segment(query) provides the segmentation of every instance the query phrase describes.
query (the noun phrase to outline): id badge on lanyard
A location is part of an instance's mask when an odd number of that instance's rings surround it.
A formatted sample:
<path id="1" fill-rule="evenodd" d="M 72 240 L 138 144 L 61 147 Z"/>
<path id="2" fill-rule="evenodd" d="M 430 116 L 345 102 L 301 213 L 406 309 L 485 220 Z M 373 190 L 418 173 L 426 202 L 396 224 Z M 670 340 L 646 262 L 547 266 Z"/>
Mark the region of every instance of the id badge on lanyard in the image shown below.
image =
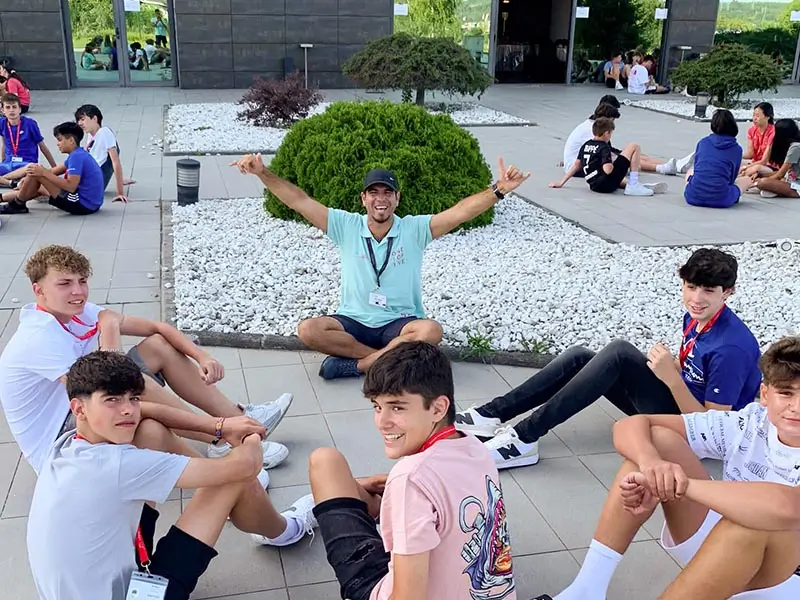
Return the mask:
<path id="1" fill-rule="evenodd" d="M 135 571 L 132 573 L 126 597 L 126 600 L 165 600 L 168 584 L 168 580 L 159 576 Z"/>

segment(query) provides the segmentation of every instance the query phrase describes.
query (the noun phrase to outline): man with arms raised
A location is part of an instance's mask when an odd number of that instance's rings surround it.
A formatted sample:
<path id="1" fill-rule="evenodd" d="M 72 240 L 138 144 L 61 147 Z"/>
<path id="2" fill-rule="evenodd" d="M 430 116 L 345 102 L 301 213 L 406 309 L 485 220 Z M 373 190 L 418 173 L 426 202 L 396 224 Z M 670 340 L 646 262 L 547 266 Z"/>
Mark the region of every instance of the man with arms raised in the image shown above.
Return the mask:
<path id="1" fill-rule="evenodd" d="M 516 600 L 516 594 L 505 504 L 497 471 L 481 443 L 472 436 L 461 436 L 452 425 L 455 414 L 453 377 L 450 362 L 439 348 L 424 342 L 409 342 L 398 345 L 380 357 L 366 375 L 363 393 L 373 404 L 375 424 L 384 441 L 386 456 L 398 460 L 389 474 L 356 481 L 344 456 L 334 448 L 319 448 L 310 457 L 310 481 L 315 504 L 314 510 L 325 545 L 328 559 L 341 586 L 340 597 L 352 600 Z M 380 516 L 379 531 L 374 519 Z"/>
<path id="2" fill-rule="evenodd" d="M 640 415 L 621 420 L 614 427 L 614 445 L 625 460 L 612 485 L 584 563 L 574 582 L 554 600 L 604 600 L 612 575 L 639 528 L 661 503 L 666 521 L 661 534 L 661 546 L 686 570 L 661 598 L 665 600 L 704 599 L 795 600 L 800 597 L 800 576 L 794 574 L 800 561 L 800 518 L 786 519 L 786 503 L 780 496 L 798 498 L 800 479 L 800 337 L 789 337 L 774 343 L 759 361 L 763 376 L 760 403 L 752 403 L 739 411 L 710 411 L 681 415 Z M 700 460 L 704 458 L 723 460 L 724 482 L 711 482 Z M 757 503 L 752 495 L 766 483 L 788 488 L 771 497 L 764 492 Z M 722 517 L 730 519 L 770 531 L 749 530 Z M 760 517 L 760 512 L 784 513 L 780 519 Z M 741 503 L 748 502 L 748 511 Z"/>
<path id="3" fill-rule="evenodd" d="M 411 215 L 400 218 L 394 214 L 400 200 L 399 182 L 393 173 L 378 168 L 366 174 L 361 197 L 366 215 L 325 207 L 296 186 L 278 177 L 264 166 L 260 155 L 247 155 L 234 164 L 241 172 L 255 174 L 278 199 L 325 233 L 341 249 L 341 284 L 339 309 L 336 314 L 304 320 L 298 327 L 298 336 L 310 348 L 327 355 L 318 372 L 325 379 L 360 376 L 385 352 L 401 342 L 419 340 L 437 344 L 442 340 L 442 328 L 437 322 L 425 318 L 422 304 L 421 267 L 424 249 L 432 241 L 484 212 L 527 179 L 529 175 L 512 166 L 508 168 L 499 160 L 499 179 L 490 187 L 461 201 L 443 212 L 433 215 Z"/>
<path id="4" fill-rule="evenodd" d="M 165 389 L 165 384 L 180 397 L 212 417 L 227 418 L 245 415 L 263 424 L 269 434 L 277 426 L 291 403 L 292 395 L 286 394 L 271 404 L 240 406 L 228 400 L 214 384 L 224 377 L 224 369 L 220 363 L 170 325 L 105 309 L 88 301 L 88 280 L 92 272 L 88 258 L 69 246 L 51 245 L 38 249 L 26 263 L 25 272 L 31 281 L 36 302 L 21 307 L 19 326 L 0 357 L 0 398 L 10 429 L 26 459 L 37 472 L 55 440 L 62 434 L 74 428 L 74 415 L 70 410 L 65 384 L 67 370 L 78 358 L 97 349 L 122 352 L 122 335 L 145 338 L 127 353 L 146 375 L 143 400 L 188 410 L 183 402 Z M 263 445 L 263 458 L 266 467 L 275 466 L 287 457 L 288 451 L 283 445 L 265 441 Z M 208 457 L 220 457 L 231 451 L 231 444 L 213 437 L 192 435 L 196 439 L 210 443 Z"/>

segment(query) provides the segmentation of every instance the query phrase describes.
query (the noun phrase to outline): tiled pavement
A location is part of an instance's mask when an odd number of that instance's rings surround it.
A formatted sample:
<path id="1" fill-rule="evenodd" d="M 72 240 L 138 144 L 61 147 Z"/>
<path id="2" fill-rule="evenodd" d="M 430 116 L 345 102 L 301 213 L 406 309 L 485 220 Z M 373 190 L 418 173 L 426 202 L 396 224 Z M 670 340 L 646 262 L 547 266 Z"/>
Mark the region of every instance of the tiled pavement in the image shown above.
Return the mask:
<path id="1" fill-rule="evenodd" d="M 92 299 L 128 313 L 155 318 L 161 313 L 160 200 L 174 199 L 174 160 L 150 149 L 149 138 L 160 135 L 162 107 L 166 103 L 231 100 L 237 92 L 151 90 L 87 90 L 36 94 L 34 115 L 44 130 L 68 118 L 78 104 L 95 101 L 106 113 L 107 123 L 119 133 L 125 170 L 139 182 L 130 188 L 131 203 L 125 206 L 108 204 L 99 214 L 86 218 L 58 214 L 45 205 L 32 205 L 31 214 L 4 218 L 0 239 L 0 330 L 1 348 L 16 328 L 18 306 L 33 299 L 21 267 L 32 251 L 49 242 L 74 244 L 90 256 L 94 269 Z M 576 573 L 619 460 L 611 444 L 611 426 L 618 413 L 605 400 L 556 429 L 541 441 L 542 461 L 538 465 L 503 474 L 520 600 L 564 587 Z M 530 167 L 537 173 L 522 191 L 527 197 L 575 218 L 578 212 L 590 228 L 616 230 L 622 240 L 637 236 L 644 243 L 673 243 L 678 233 L 718 242 L 745 239 L 750 230 L 741 230 L 736 211 L 722 211 L 685 223 L 683 208 L 672 196 L 663 197 L 659 221 L 649 221 L 619 199 L 601 204 L 577 184 L 559 193 L 544 190 L 545 181 L 555 177 L 560 145 L 574 122 L 589 113 L 601 89 L 512 86 L 489 91 L 484 102 L 542 123 L 539 128 L 487 128 L 475 130 L 491 164 L 501 152 L 507 161 Z M 318 446 L 335 444 L 349 457 L 358 476 L 390 468 L 356 381 L 326 383 L 315 376 L 320 356 L 309 353 L 223 349 L 214 350 L 228 371 L 220 387 L 235 401 L 265 402 L 284 390 L 295 393 L 295 403 L 273 438 L 289 446 L 292 456 L 272 474 L 272 498 L 281 507 L 308 491 L 306 465 L 309 453 Z M 198 598 L 237 598 L 241 600 L 309 600 L 339 597 L 319 539 L 281 550 L 252 547 L 248 537 L 228 528 L 217 546 L 220 553 L 194 595 Z M 0 537 L 6 549 L 0 555 L 0 575 L 6 598 L 34 600 L 25 549 L 25 526 L 34 480 L 4 422 L 0 420 Z M 654 599 L 679 569 L 655 542 L 661 518 L 656 517 L 642 532 L 618 571 L 608 598 Z M 462 407 L 491 398 L 526 379 L 533 371 L 518 368 L 456 363 L 457 399 Z M 623 138 L 651 119 L 648 141 L 661 140 L 660 154 L 674 154 L 704 132 L 704 126 L 685 123 L 675 130 L 677 140 L 667 135 L 669 118 L 628 109 L 619 129 Z M 203 197 L 240 197 L 260 193 L 251 179 L 238 176 L 226 167 L 227 157 L 203 157 Z M 788 204 L 754 204 L 773 239 L 798 223 Z M 176 518 L 184 501 L 177 492 L 162 509 L 161 529 Z M 669 212 L 670 226 L 663 226 Z"/>

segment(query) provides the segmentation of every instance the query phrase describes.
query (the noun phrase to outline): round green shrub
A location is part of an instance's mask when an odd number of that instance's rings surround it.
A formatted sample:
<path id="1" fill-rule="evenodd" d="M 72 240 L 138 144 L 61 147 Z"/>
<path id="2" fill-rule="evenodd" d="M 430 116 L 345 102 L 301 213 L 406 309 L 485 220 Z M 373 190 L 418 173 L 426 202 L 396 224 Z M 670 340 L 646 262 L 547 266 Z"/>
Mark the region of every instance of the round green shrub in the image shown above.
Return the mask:
<path id="1" fill-rule="evenodd" d="M 462 199 L 487 187 L 491 181 L 491 172 L 483 157 L 476 139 L 445 115 L 432 115 L 422 108 L 412 104 L 368 101 L 333 103 L 324 113 L 307 118 L 292 127 L 269 166 L 275 174 L 293 183 L 324 205 L 353 212 L 364 212 L 360 197 L 364 176 L 372 168 L 384 168 L 393 171 L 399 180 L 401 196 L 397 211 L 399 216 L 437 213 L 450 207 Z M 265 208 L 269 214 L 281 219 L 303 220 L 301 216 L 287 207 L 267 190 L 265 194 Z M 491 223 L 494 214 L 493 208 L 462 227 L 482 226 Z"/>

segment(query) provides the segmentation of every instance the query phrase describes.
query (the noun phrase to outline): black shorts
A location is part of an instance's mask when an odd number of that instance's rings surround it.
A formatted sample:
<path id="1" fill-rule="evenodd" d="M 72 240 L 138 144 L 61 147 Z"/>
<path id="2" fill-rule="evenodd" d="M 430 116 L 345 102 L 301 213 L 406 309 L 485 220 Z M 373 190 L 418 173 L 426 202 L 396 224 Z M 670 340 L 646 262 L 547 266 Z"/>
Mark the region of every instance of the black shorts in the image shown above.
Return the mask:
<path id="1" fill-rule="evenodd" d="M 620 155 L 613 161 L 613 171 L 609 174 L 602 173 L 587 181 L 591 190 L 598 193 L 612 193 L 619 189 L 623 180 L 627 175 L 630 167 L 630 161 L 624 156 Z"/>
<path id="2" fill-rule="evenodd" d="M 73 215 L 83 216 L 96 213 L 99 209 L 89 209 L 78 201 L 73 201 L 69 200 L 67 192 L 61 192 L 58 196 L 52 197 L 48 200 L 50 205 Z"/>
<path id="3" fill-rule="evenodd" d="M 319 531 L 324 543 L 328 562 L 333 569 L 340 586 L 340 597 L 350 600 L 369 600 L 372 591 L 381 579 L 389 573 L 390 554 L 385 551 L 383 541 L 378 531 L 375 520 L 369 515 L 366 503 L 359 499 L 351 498 L 336 498 L 319 503 L 313 510 L 319 524 Z"/>
<path id="4" fill-rule="evenodd" d="M 20 105 L 20 109 L 21 114 L 23 114 L 28 113 L 30 108 L 29 105 Z"/>
<path id="5" fill-rule="evenodd" d="M 162 387 L 166 387 L 166 382 L 162 372 L 154 373 L 149 369 L 140 354 L 137 346 L 135 346 L 127 352 L 127 357 L 131 359 L 139 368 L 142 374 L 150 377 Z"/>
<path id="6" fill-rule="evenodd" d="M 338 321 L 343 327 L 346 333 L 350 334 L 360 343 L 377 350 L 384 348 L 391 341 L 399 336 L 401 331 L 405 325 L 413 321 L 417 320 L 417 317 L 406 317 L 395 320 L 381 327 L 369 327 L 349 317 L 341 315 L 335 314 L 330 316 Z"/>
<path id="7" fill-rule="evenodd" d="M 155 37 L 155 46 L 158 47 L 167 47 L 167 36 L 157 35 Z"/>
<path id="8" fill-rule="evenodd" d="M 149 569 L 152 574 L 166 578 L 169 582 L 165 600 L 188 600 L 195 588 L 199 579 L 206 571 L 211 561 L 218 554 L 215 550 L 176 527 L 172 526 L 164 537 L 160 539 L 154 552 L 154 538 L 156 523 L 159 515 L 158 511 L 147 505 L 144 505 L 140 522 L 142 537 L 151 559 Z M 137 555 L 136 560 L 138 566 L 139 560 Z"/>

